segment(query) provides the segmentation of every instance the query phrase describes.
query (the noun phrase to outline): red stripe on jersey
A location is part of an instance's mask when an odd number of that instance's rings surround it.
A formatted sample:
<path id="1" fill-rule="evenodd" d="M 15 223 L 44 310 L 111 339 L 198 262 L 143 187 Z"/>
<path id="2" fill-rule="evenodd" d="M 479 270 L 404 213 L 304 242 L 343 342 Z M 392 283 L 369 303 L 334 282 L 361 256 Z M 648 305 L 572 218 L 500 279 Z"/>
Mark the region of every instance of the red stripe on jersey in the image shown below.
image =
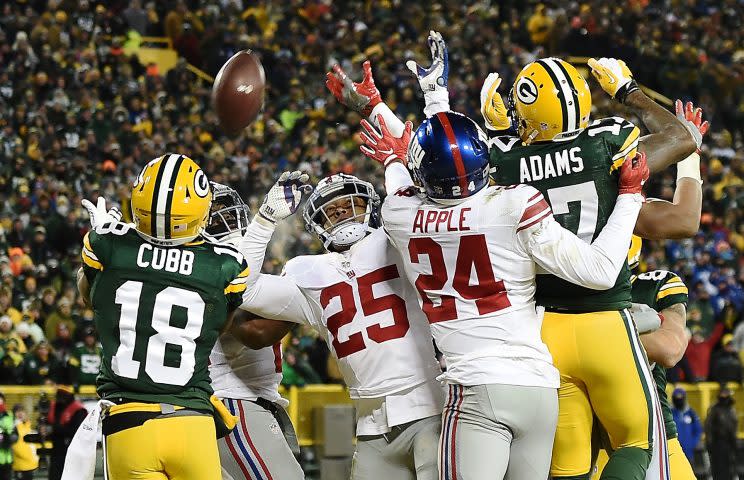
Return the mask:
<path id="1" fill-rule="evenodd" d="M 526 221 L 529 221 L 533 217 L 540 214 L 545 210 L 550 208 L 550 207 L 543 197 L 539 201 L 525 209 L 521 218 L 519 222 L 520 224 Z"/>
<path id="2" fill-rule="evenodd" d="M 541 192 L 537 191 L 533 196 L 529 198 L 527 203 L 528 203 L 537 198 L 541 196 L 542 195 Z"/>
<path id="3" fill-rule="evenodd" d="M 550 209 L 546 209 L 543 214 L 536 216 L 538 217 L 533 217 L 534 219 L 529 223 L 525 225 L 521 226 L 517 228 L 516 232 L 519 232 L 532 226 L 546 218 L 552 213 Z"/>
<path id="4" fill-rule="evenodd" d="M 467 186 L 467 181 L 465 169 L 460 150 L 453 130 L 448 118 L 444 112 L 439 112 L 437 115 L 449 142 L 455 165 L 455 167 L 459 177 L 459 182 L 462 194 L 464 196 L 470 195 Z"/>

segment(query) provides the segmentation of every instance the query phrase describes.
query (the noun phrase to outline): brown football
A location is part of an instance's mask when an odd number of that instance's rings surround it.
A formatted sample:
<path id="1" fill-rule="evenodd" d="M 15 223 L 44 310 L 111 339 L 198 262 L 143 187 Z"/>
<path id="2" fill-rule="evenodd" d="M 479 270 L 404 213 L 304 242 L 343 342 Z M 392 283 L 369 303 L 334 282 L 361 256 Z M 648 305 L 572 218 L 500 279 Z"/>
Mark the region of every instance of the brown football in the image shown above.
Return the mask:
<path id="1" fill-rule="evenodd" d="M 257 55 L 250 50 L 245 50 L 235 54 L 222 66 L 215 79 L 212 91 L 212 102 L 222 129 L 229 135 L 235 135 L 248 126 L 256 119 L 263 105 L 265 85 L 265 75 L 263 67 Z"/>

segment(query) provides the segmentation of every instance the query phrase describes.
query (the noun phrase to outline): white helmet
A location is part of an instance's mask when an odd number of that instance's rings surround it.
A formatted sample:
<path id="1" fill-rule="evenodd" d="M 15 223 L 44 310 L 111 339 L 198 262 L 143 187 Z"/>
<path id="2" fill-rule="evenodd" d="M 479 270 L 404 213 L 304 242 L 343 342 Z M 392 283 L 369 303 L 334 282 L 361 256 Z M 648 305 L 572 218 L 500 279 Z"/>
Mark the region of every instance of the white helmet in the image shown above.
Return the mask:
<path id="1" fill-rule="evenodd" d="M 371 184 L 351 175 L 339 173 L 322 179 L 308 199 L 303 212 L 303 217 L 308 231 L 317 235 L 327 250 L 334 251 L 347 248 L 365 237 L 372 230 L 380 227 L 380 198 Z M 343 197 L 349 197 L 352 203 L 352 216 L 338 223 L 333 224 L 325 211 L 325 206 Z M 366 207 L 357 211 L 353 201 L 355 197 L 365 199 Z"/>
<path id="2" fill-rule="evenodd" d="M 249 208 L 235 190 L 228 186 L 214 182 L 210 182 L 212 188 L 213 196 L 209 219 L 203 236 L 216 243 L 227 243 L 237 248 L 239 242 L 246 230 L 249 223 Z"/>

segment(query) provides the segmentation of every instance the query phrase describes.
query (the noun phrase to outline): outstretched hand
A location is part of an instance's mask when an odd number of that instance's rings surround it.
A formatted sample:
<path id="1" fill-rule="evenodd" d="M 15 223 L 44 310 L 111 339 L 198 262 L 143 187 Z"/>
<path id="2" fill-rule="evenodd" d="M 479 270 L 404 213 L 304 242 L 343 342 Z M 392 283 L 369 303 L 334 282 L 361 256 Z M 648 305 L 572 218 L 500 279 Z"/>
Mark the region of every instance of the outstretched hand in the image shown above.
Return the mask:
<path id="1" fill-rule="evenodd" d="M 364 74 L 362 82 L 358 83 L 353 82 L 342 68 L 337 64 L 333 66 L 332 71 L 326 73 L 326 85 L 328 89 L 340 103 L 357 112 L 365 117 L 369 117 L 374 107 L 382 101 L 380 93 L 375 84 L 371 69 L 371 62 L 368 60 L 363 63 L 363 68 Z"/>
<path id="2" fill-rule="evenodd" d="M 399 162 L 405 165 L 407 164 L 407 152 L 412 133 L 412 123 L 409 121 L 405 123 L 405 127 L 401 137 L 395 137 L 389 130 L 382 116 L 378 116 L 380 127 L 379 132 L 368 120 L 362 120 L 361 124 L 364 131 L 360 134 L 364 143 L 359 147 L 364 155 L 382 164 L 386 167 L 393 162 Z"/>

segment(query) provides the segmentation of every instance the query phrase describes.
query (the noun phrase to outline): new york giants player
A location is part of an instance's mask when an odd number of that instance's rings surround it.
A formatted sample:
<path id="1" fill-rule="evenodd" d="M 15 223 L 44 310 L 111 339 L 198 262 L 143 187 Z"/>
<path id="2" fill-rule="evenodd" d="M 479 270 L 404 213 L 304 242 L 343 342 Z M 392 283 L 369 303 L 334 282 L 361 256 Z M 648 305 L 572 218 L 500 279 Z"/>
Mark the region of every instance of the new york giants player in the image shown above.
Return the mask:
<path id="1" fill-rule="evenodd" d="M 445 407 L 439 459 L 442 479 L 507 478 L 521 480 L 547 478 L 557 417 L 557 391 L 560 377 L 540 336 L 542 311 L 535 308 L 535 277 L 538 267 L 589 288 L 604 289 L 612 285 L 625 260 L 624 249 L 628 244 L 642 202 L 641 187 L 649 172 L 642 156 L 621 166 L 620 194 L 608 224 L 590 246 L 555 222 L 550 208 L 540 192 L 530 186 L 488 187 L 488 150 L 484 134 L 472 120 L 455 112 L 435 112 L 417 129 L 409 147 L 410 123 L 398 139 L 387 130 L 385 120 L 379 119 L 381 134 L 364 120 L 364 153 L 386 165 L 386 184 L 405 185 L 387 197 L 382 208 L 386 231 L 403 258 L 406 275 L 419 292 L 421 306 L 428 319 L 437 345 L 444 355 L 448 371 L 442 377 L 449 385 L 449 399 Z M 410 161 L 416 183 L 412 181 L 405 166 L 406 158 Z"/>
<path id="2" fill-rule="evenodd" d="M 223 401 L 232 414 L 239 418 L 238 425 L 230 434 L 218 440 L 223 480 L 242 479 L 259 480 L 280 479 L 297 480 L 305 478 L 303 472 L 295 457 L 300 452 L 293 426 L 285 410 L 288 402 L 277 393 L 282 377 L 282 359 L 279 341 L 289 328 L 276 331 L 272 339 L 272 345 L 257 349 L 249 348 L 229 332 L 220 336 L 210 356 L 209 370 L 215 395 Z M 209 222 L 206 228 L 206 236 L 216 243 L 237 247 L 249 223 L 249 208 L 232 188 L 212 181 L 213 198 Z M 235 315 L 234 323 L 238 325 L 252 315 L 240 309 Z"/>
<path id="3" fill-rule="evenodd" d="M 306 176 L 296 172 L 283 175 L 269 193 L 241 242 L 240 249 L 253 269 L 247 284 L 244 307 L 265 318 L 308 324 L 321 333 L 338 363 L 357 410 L 357 444 L 352 471 L 353 479 L 437 479 L 437 444 L 441 428 L 440 416 L 445 394 L 436 378 L 440 373 L 427 323 L 418 303 L 416 292 L 403 276 L 403 263 L 396 250 L 391 247 L 383 230 L 379 228 L 380 200 L 372 185 L 350 175 L 336 174 L 321 180 L 308 200 L 303 214 L 307 229 L 317 235 L 327 250 L 327 254 L 296 257 L 287 263 L 282 276 L 259 274 L 266 248 L 277 223 L 297 210 Z M 277 325 L 269 320 L 252 320 L 240 326 L 246 338 L 261 336 Z"/>

